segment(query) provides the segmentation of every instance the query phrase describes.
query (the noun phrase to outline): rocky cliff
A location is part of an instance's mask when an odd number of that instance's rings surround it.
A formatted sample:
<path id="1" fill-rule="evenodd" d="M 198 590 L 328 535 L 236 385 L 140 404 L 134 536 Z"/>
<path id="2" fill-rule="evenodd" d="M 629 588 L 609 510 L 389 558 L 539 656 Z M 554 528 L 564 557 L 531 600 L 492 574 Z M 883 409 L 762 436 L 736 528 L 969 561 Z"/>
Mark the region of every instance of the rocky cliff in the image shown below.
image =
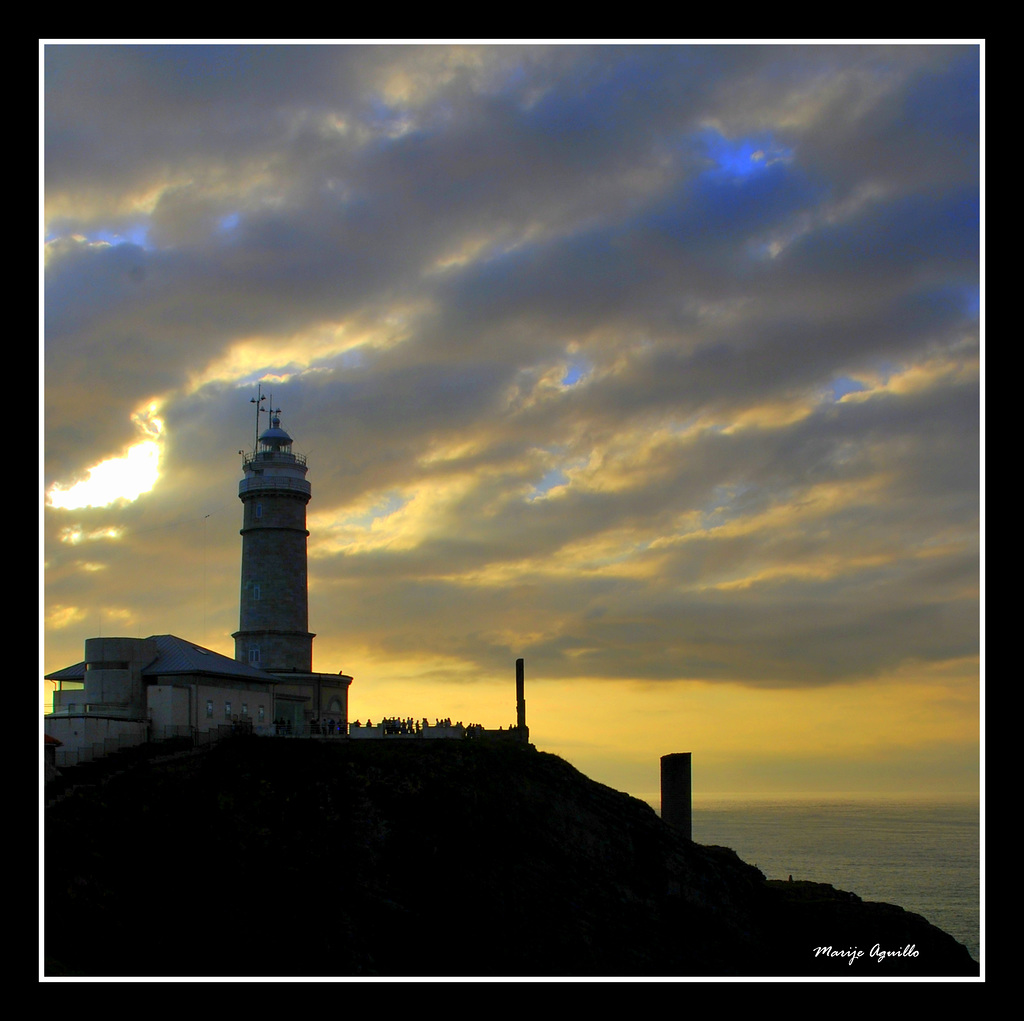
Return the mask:
<path id="1" fill-rule="evenodd" d="M 475 742 L 315 742 L 238 739 L 199 755 L 157 765 L 145 762 L 92 789 L 78 792 L 46 810 L 45 951 L 47 974 L 94 976 L 632 976 L 977 975 L 979 967 L 953 938 L 896 906 L 867 903 L 823 884 L 770 882 L 726 848 L 696 845 L 680 837 L 644 803 L 590 780 L 558 757 L 526 747 Z M 897 955 L 878 961 L 874 947 Z"/>

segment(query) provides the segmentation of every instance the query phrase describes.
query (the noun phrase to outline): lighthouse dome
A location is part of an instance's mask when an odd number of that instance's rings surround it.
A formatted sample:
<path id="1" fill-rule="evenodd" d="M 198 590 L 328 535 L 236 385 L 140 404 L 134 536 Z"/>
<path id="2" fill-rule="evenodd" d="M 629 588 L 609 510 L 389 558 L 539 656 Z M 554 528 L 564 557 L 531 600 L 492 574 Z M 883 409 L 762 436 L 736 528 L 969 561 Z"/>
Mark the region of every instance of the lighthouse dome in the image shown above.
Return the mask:
<path id="1" fill-rule="evenodd" d="M 293 441 L 289 434 L 280 427 L 280 418 L 275 414 L 271 420 L 271 425 L 259 437 L 259 443 L 263 449 L 280 450 L 290 446 Z"/>
<path id="2" fill-rule="evenodd" d="M 289 434 L 279 427 L 275 425 L 268 428 L 259 437 L 260 442 L 265 443 L 277 444 L 292 443 L 292 439 Z"/>

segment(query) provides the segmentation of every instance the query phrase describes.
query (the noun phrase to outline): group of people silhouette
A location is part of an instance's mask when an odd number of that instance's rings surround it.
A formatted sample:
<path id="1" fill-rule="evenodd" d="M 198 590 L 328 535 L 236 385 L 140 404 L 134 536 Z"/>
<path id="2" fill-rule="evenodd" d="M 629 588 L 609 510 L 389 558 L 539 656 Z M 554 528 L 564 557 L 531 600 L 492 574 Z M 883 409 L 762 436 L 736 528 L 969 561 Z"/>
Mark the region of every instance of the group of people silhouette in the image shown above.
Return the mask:
<path id="1" fill-rule="evenodd" d="M 381 720 L 384 734 L 419 734 L 431 726 L 425 717 L 422 721 L 411 718 L 386 717 Z M 464 725 L 460 720 L 453 724 L 450 718 L 435 718 L 434 727 L 450 729 L 455 728 L 470 732 L 484 729 L 481 724 Z M 369 719 L 364 725 L 359 719 L 351 723 L 351 728 L 374 728 L 373 720 Z"/>
<path id="2" fill-rule="evenodd" d="M 333 736 L 346 736 L 346 730 L 344 723 L 333 719 L 322 720 L 314 718 L 308 723 L 310 735 Z M 273 720 L 276 735 L 286 735 L 296 733 L 291 720 L 283 718 Z M 304 730 L 300 727 L 297 733 L 301 734 Z"/>

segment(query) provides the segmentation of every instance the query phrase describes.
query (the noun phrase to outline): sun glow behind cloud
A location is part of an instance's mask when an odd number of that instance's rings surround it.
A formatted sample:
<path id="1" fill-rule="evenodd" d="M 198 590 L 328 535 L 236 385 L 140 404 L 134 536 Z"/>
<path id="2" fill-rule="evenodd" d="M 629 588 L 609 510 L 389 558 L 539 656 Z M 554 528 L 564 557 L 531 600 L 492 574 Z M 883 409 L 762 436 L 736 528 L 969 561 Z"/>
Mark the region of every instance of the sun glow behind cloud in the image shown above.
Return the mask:
<path id="1" fill-rule="evenodd" d="M 80 524 L 62 528 L 59 533 L 59 542 L 76 545 L 84 541 L 95 541 L 101 539 L 117 539 L 123 534 L 121 530 L 113 527 L 103 527 L 85 534 Z"/>
<path id="2" fill-rule="evenodd" d="M 119 500 L 133 501 L 153 488 L 159 478 L 163 435 L 163 422 L 157 415 L 157 404 L 151 401 L 132 416 L 133 422 L 149 438 L 132 445 L 122 457 L 107 459 L 87 469 L 88 477 L 66 487 L 57 481 L 47 493 L 47 502 L 52 506 L 64 509 L 77 509 L 87 507 L 105 507 Z"/>

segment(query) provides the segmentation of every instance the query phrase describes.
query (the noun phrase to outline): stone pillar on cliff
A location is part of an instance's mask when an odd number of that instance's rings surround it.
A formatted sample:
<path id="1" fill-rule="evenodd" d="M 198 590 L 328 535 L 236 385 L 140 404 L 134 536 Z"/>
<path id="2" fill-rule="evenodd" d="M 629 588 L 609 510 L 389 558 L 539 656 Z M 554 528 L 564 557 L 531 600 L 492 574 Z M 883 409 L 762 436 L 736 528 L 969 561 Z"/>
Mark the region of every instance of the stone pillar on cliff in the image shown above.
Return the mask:
<path id="1" fill-rule="evenodd" d="M 671 825 L 688 839 L 692 839 L 691 788 L 691 752 L 682 752 L 661 756 L 661 816 L 663 821 Z"/>

